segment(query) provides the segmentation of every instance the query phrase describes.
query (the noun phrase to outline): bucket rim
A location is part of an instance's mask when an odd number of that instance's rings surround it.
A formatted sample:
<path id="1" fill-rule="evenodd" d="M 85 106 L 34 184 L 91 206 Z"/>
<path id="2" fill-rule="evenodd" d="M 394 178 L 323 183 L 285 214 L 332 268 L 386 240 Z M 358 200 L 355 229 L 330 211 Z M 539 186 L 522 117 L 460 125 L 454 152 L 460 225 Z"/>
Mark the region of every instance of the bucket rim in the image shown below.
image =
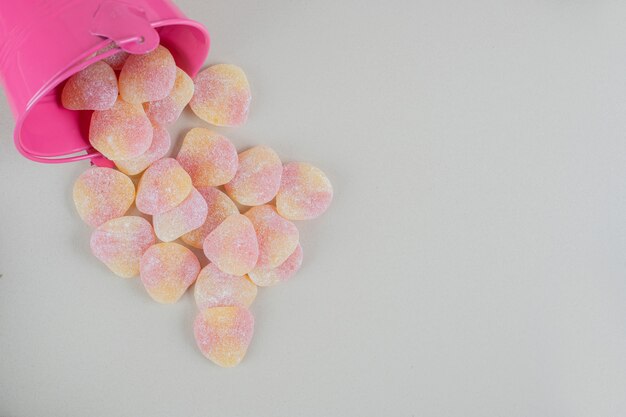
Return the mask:
<path id="1" fill-rule="evenodd" d="M 21 138 L 23 125 L 34 107 L 46 96 L 63 82 L 73 75 L 96 62 L 100 61 L 119 52 L 120 48 L 114 48 L 101 54 L 94 55 L 97 51 L 101 50 L 115 42 L 111 39 L 102 38 L 102 41 L 81 54 L 64 69 L 55 75 L 34 94 L 17 120 L 14 131 L 14 143 L 17 150 L 26 158 L 36 162 L 54 164 L 80 161 L 87 159 L 92 159 L 99 164 L 109 165 L 110 161 L 88 144 L 71 149 L 61 153 L 42 154 L 31 150 L 23 144 Z M 168 26 L 188 26 L 197 29 L 204 37 L 209 46 L 205 52 L 205 60 L 210 47 L 210 36 L 205 26 L 195 20 L 179 18 L 151 21 L 151 26 L 156 29 Z M 73 155 L 85 151 L 85 154 Z"/>

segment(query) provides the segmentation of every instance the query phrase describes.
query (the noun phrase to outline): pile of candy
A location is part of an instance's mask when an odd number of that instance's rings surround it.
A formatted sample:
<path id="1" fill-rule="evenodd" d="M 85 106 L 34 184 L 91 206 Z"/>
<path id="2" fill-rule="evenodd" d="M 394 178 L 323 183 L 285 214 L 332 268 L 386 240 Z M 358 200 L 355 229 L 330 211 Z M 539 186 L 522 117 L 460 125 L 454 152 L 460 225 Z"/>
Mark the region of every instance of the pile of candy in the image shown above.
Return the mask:
<path id="1" fill-rule="evenodd" d="M 119 277 L 139 276 L 149 296 L 159 303 L 175 303 L 195 282 L 194 297 L 199 310 L 193 328 L 198 347 L 205 356 L 218 365 L 226 367 L 236 366 L 243 359 L 253 336 L 254 318 L 249 309 L 257 294 L 257 286 L 271 286 L 290 279 L 301 267 L 303 256 L 298 230 L 292 221 L 317 218 L 329 207 L 334 191 L 325 173 L 310 164 L 299 162 L 283 164 L 273 149 L 259 145 L 239 153 L 228 138 L 204 128 L 195 128 L 188 132 L 175 159 L 165 157 L 171 146 L 170 135 L 164 126 L 174 123 L 188 104 L 198 117 L 216 126 L 238 126 L 246 121 L 251 98 L 249 84 L 242 70 L 234 65 L 215 65 L 204 70 L 193 80 L 179 68 L 168 50 L 160 45 L 155 51 L 144 55 L 118 54 L 90 66 L 69 79 L 63 88 L 62 103 L 68 109 L 93 111 L 89 135 L 92 146 L 115 163 L 117 168 L 94 167 L 81 174 L 74 185 L 73 198 L 80 217 L 95 229 L 91 237 L 92 253 Z M 194 252 L 184 245 L 202 250 L 210 263 L 203 268 Z M 133 204 L 143 216 L 126 215 Z M 136 189 L 130 176 L 141 175 Z"/>

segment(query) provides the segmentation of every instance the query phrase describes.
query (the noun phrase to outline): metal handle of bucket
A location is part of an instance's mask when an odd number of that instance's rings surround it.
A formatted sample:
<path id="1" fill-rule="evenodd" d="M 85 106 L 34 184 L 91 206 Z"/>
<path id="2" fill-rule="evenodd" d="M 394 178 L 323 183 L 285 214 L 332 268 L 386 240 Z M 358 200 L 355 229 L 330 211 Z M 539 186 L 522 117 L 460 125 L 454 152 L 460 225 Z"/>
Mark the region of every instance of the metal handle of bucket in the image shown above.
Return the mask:
<path id="1" fill-rule="evenodd" d="M 56 86 L 74 74 L 96 62 L 118 53 L 120 49 L 132 54 L 143 54 L 151 52 L 158 47 L 160 40 L 159 34 L 149 21 L 143 9 L 130 4 L 114 0 L 109 0 L 102 3 L 94 14 L 91 26 L 91 34 L 110 41 L 98 45 L 87 53 L 91 56 L 87 59 L 78 59 L 70 63 L 66 69 L 59 73 L 46 84 L 40 90 L 29 102 L 28 107 L 39 100 Z M 84 154 L 58 158 L 36 156 L 24 149 L 20 151 L 29 154 L 29 158 L 36 161 L 47 163 L 62 163 L 87 159 L 91 159 L 93 164 L 100 166 L 114 166 L 113 162 L 104 157 L 92 147 Z M 95 53 L 114 42 L 117 47 L 100 54 Z"/>
<path id="2" fill-rule="evenodd" d="M 158 33 L 152 26 L 148 19 L 144 10 L 136 6 L 118 1 L 110 0 L 102 3 L 97 10 L 93 18 L 91 32 L 93 35 L 100 36 L 113 40 L 121 49 L 132 54 L 144 54 L 152 51 L 158 47 L 160 39 Z"/>

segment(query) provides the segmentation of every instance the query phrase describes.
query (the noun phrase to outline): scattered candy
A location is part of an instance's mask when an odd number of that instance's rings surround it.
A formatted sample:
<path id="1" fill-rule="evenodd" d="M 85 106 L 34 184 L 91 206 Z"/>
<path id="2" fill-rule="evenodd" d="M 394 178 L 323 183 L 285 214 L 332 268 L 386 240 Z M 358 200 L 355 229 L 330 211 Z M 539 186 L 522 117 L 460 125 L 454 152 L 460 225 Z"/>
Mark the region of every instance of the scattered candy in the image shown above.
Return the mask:
<path id="1" fill-rule="evenodd" d="M 146 250 L 155 243 L 155 237 L 150 223 L 141 217 L 127 216 L 110 220 L 99 227 L 93 232 L 90 243 L 93 254 L 109 268 L 112 272 L 121 277 L 128 278 L 139 275 L 141 257 Z"/>
<path id="2" fill-rule="evenodd" d="M 173 124 L 180 116 L 182 112 L 192 98 L 194 90 L 194 84 L 192 79 L 181 69 L 177 68 L 174 86 L 168 96 L 161 100 L 148 102 L 144 104 L 144 108 L 148 117 L 154 124 L 168 125 Z"/>
<path id="3" fill-rule="evenodd" d="M 130 55 L 127 59 L 121 71 L 119 78 L 119 88 L 121 96 L 126 102 L 137 104 L 165 99 L 170 93 L 174 85 L 176 77 L 176 65 L 174 59 L 169 51 L 164 46 L 158 46 L 155 50 L 149 53 L 141 55 Z"/>
<path id="4" fill-rule="evenodd" d="M 130 54 L 124 51 L 119 50 L 119 52 L 104 59 L 101 61 L 105 62 L 112 67 L 112 69 L 116 71 L 120 71 L 125 63 Z M 102 54 L 110 50 L 119 48 L 115 43 L 111 43 L 100 51 L 99 54 Z"/>
<path id="5" fill-rule="evenodd" d="M 238 208 L 226 194 L 215 188 L 211 187 L 202 187 L 197 189 L 207 203 L 208 209 L 208 214 L 203 225 L 196 229 L 184 234 L 181 238 L 185 244 L 189 245 L 196 248 L 202 248 L 205 238 L 210 233 L 229 216 L 235 214 L 239 213 Z"/>
<path id="6" fill-rule="evenodd" d="M 151 164 L 166 155 L 171 145 L 171 138 L 169 132 L 163 127 L 157 125 L 153 125 L 153 137 L 151 145 L 145 153 L 135 158 L 115 162 L 118 169 L 128 175 L 136 175 L 144 171 Z"/>
<path id="7" fill-rule="evenodd" d="M 217 186 L 225 184 L 233 179 L 237 171 L 238 163 L 238 157 L 237 152 L 233 144 L 225 137 L 203 128 L 195 128 L 188 132 L 184 139 L 183 143 L 178 154 L 177 159 L 186 171 L 190 174 L 193 183 L 195 187 Z"/>
<path id="8" fill-rule="evenodd" d="M 265 268 L 255 267 L 248 275 L 249 277 L 256 285 L 264 287 L 272 286 L 288 280 L 296 274 L 302 265 L 303 257 L 302 245 L 298 244 L 294 252 L 281 264 L 275 268 Z"/>
<path id="9" fill-rule="evenodd" d="M 216 364 L 223 367 L 234 367 L 240 363 L 246 353 L 254 332 L 254 317 L 248 309 L 240 306 L 229 306 L 227 307 L 215 307 L 206 309 L 198 313 L 194 323 L 194 333 L 197 344 L 202 354 Z"/>
<path id="10" fill-rule="evenodd" d="M 62 91 L 62 103 L 64 107 L 70 110 L 106 110 L 112 108 L 118 97 L 118 87 L 116 75 L 112 68 L 104 62 L 100 61 L 91 65 L 70 77 L 67 81 Z"/>
<path id="11" fill-rule="evenodd" d="M 189 106 L 197 116 L 207 122 L 217 126 L 238 126 L 244 124 L 247 119 L 251 97 L 250 87 L 245 74 L 240 68 L 234 65 L 221 64 L 210 67 L 200 72 L 195 79 L 195 92 Z"/>
<path id="12" fill-rule="evenodd" d="M 207 217 L 208 207 L 204 197 L 195 189 L 192 190 L 188 197 L 179 205 L 168 211 L 153 216 L 154 229 L 157 236 L 161 241 L 168 242 L 172 241 L 193 230 L 203 225 Z"/>
<path id="13" fill-rule="evenodd" d="M 324 213 L 330 205 L 333 197 L 333 188 L 327 176 L 318 168 L 310 164 L 302 162 L 293 162 L 284 165 L 280 189 L 276 197 L 276 206 L 279 213 L 284 217 L 291 220 L 304 220 L 313 219 Z"/>
<path id="14" fill-rule="evenodd" d="M 145 153 L 151 145 L 153 136 L 153 128 L 141 105 L 130 104 L 118 98 L 111 110 L 95 111 L 92 116 L 89 134 L 89 139 L 92 146 L 106 157 L 112 160 L 125 160 L 135 158 Z"/>
<path id="15" fill-rule="evenodd" d="M 140 277 L 148 293 L 155 301 L 168 304 L 176 302 L 196 279 L 200 270 L 200 263 L 192 251 L 176 243 L 159 243 L 148 248 L 141 258 L 140 265 Z"/>
<path id="16" fill-rule="evenodd" d="M 222 271 L 231 275 L 242 276 L 251 271 L 256 265 L 259 254 L 259 250 L 256 233 L 252 223 L 246 216 L 239 214 L 234 214 L 227 218 L 206 237 L 203 246 L 203 250 L 207 258 L 217 266 Z"/>
<path id="17" fill-rule="evenodd" d="M 241 277 L 227 274 L 221 271 L 213 264 L 209 264 L 201 270 L 196 281 L 194 291 L 194 295 L 198 308 L 202 310 L 213 307 L 228 306 L 233 306 L 237 305 L 245 307 L 249 307 L 253 302 L 257 294 L 257 286 L 246 276 Z"/>
<path id="18" fill-rule="evenodd" d="M 259 248 L 259 255 L 256 267 L 267 268 L 275 268 L 281 264 L 294 252 L 299 241 L 299 233 L 297 227 L 291 222 L 283 218 L 278 214 L 273 206 L 267 205 L 253 207 L 244 214 L 252 223 L 256 232 Z"/>
<path id="19" fill-rule="evenodd" d="M 225 189 L 228 195 L 234 200 L 242 205 L 251 206 L 258 206 L 269 202 L 275 197 L 280 187 L 282 171 L 282 164 L 277 154 L 270 148 L 262 146 L 256 146 L 245 151 L 239 154 L 238 160 L 239 164 L 237 172 L 235 176 L 230 182 L 225 185 Z"/>
<path id="20" fill-rule="evenodd" d="M 95 228 L 90 243 L 93 254 L 118 276 L 125 277 L 139 276 L 150 297 L 161 303 L 175 303 L 195 281 L 194 296 L 199 312 L 194 323 L 194 336 L 203 355 L 222 367 L 234 367 L 244 358 L 254 332 L 254 318 L 248 309 L 256 298 L 258 286 L 267 287 L 289 280 L 301 267 L 304 258 L 297 228 L 290 220 L 312 219 L 327 211 L 333 196 L 333 189 L 325 173 L 308 163 L 295 162 L 284 165 L 273 150 L 264 146 L 253 147 L 239 154 L 227 138 L 208 129 L 194 128 L 186 134 L 176 159 L 164 158 L 171 145 L 171 138 L 164 126 L 176 122 L 187 103 L 202 120 L 220 126 L 236 126 L 246 122 L 251 96 L 248 82 L 242 70 L 234 65 L 216 65 L 204 70 L 193 80 L 177 67 L 169 51 L 161 46 L 146 55 L 131 55 L 121 51 L 77 73 L 66 82 L 62 94 L 62 104 L 69 109 L 93 110 L 89 135 L 90 145 L 115 163 L 119 171 L 108 168 L 92 168 L 83 173 L 74 184 L 73 196 L 80 218 Z M 178 238 L 191 247 L 202 249 L 210 263 L 201 270 L 199 260 L 190 249 L 172 242 Z M 154 227 L 142 217 L 124 216 L 134 201 L 139 211 L 152 216 Z M 134 184 L 128 176 L 141 174 L 136 193 Z M 251 207 L 242 216 L 236 203 Z M 111 44 L 97 53 L 110 51 L 117 46 Z M 223 185 L 226 193 L 214 188 Z M 115 70 L 121 70 L 118 83 Z M 275 206 L 268 204 L 275 198 Z"/>
<path id="21" fill-rule="evenodd" d="M 132 204 L 135 197 L 135 188 L 133 183 L 126 175 L 113 169 L 95 167 L 83 172 L 76 181 L 73 188 L 73 199 L 79 215 L 83 221 L 93 227 L 97 227 L 110 220 L 124 215 Z"/>
<path id="22" fill-rule="evenodd" d="M 172 209 L 182 203 L 189 195 L 192 189 L 191 179 L 189 176 L 175 159 L 169 158 L 164 158 L 153 163 L 144 173 L 139 183 L 136 201 L 137 209 L 143 213 L 153 215 L 163 213 Z"/>

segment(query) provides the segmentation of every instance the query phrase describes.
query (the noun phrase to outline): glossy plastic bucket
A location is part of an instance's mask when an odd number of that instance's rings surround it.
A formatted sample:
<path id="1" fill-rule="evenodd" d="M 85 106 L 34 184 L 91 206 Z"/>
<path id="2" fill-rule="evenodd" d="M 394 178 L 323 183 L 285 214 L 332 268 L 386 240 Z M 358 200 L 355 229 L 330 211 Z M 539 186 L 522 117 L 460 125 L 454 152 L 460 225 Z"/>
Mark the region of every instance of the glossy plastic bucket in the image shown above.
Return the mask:
<path id="1" fill-rule="evenodd" d="M 93 63 L 123 50 L 135 54 L 147 53 L 155 49 L 160 43 L 171 51 L 179 67 L 194 77 L 206 60 L 210 43 L 207 31 L 201 24 L 186 18 L 170 0 L 0 0 L 0 77 L 16 122 L 14 133 L 15 145 L 22 155 L 32 160 L 45 163 L 59 163 L 87 159 L 92 159 L 97 165 L 109 165 L 108 161 L 89 145 L 88 130 L 91 112 L 77 112 L 64 109 L 60 102 L 62 83 L 72 75 Z M 96 53 L 108 47 L 114 42 L 118 47 L 100 54 Z"/>

